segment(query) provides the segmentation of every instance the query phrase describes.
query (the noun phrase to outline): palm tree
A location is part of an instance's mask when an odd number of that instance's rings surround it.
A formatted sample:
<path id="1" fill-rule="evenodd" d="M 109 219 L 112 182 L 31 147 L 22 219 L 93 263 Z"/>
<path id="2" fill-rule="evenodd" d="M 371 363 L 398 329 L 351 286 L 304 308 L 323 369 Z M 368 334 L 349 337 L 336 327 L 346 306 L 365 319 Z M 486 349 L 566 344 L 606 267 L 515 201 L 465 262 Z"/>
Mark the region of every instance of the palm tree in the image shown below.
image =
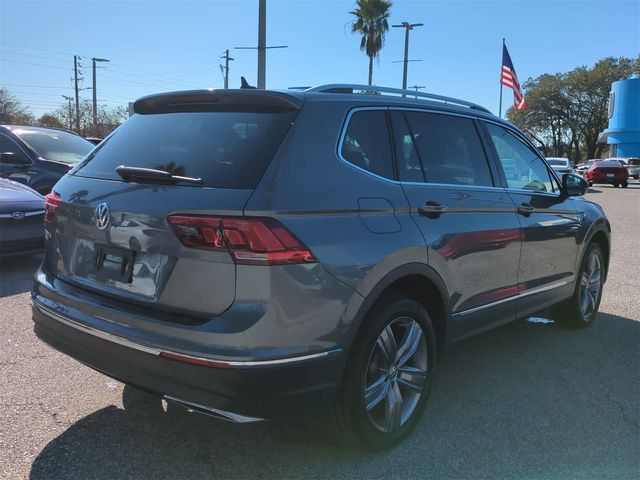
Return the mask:
<path id="1" fill-rule="evenodd" d="M 356 0 L 357 9 L 348 12 L 356 17 L 351 26 L 352 33 L 362 35 L 360 49 L 365 52 L 369 59 L 369 71 L 368 84 L 372 86 L 373 64 L 373 59 L 377 57 L 383 46 L 385 35 L 389 28 L 387 21 L 390 15 L 390 9 L 392 5 L 392 1 L 380 0 Z"/>

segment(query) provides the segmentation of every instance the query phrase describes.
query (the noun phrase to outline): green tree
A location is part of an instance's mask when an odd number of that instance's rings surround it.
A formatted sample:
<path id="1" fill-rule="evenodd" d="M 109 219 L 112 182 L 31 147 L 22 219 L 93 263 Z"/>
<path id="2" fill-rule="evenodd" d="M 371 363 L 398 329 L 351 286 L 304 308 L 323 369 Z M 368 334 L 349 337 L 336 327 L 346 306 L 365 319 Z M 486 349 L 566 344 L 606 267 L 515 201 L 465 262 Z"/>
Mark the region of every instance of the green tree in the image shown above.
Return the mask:
<path id="1" fill-rule="evenodd" d="M 378 0 L 356 0 L 356 8 L 348 13 L 356 17 L 351 26 L 352 33 L 361 35 L 360 49 L 365 52 L 369 59 L 369 64 L 368 85 L 372 85 L 373 73 L 373 60 L 378 57 L 381 50 L 384 44 L 385 35 L 389 28 L 388 23 L 392 1 Z"/>
<path id="2" fill-rule="evenodd" d="M 0 87 L 0 123 L 20 125 L 34 125 L 35 120 L 32 114 L 4 87 Z"/>
<path id="3" fill-rule="evenodd" d="M 566 156 L 576 161 L 582 158 L 599 158 L 604 145 L 598 143 L 598 136 L 608 126 L 607 105 L 611 84 L 615 81 L 640 75 L 640 56 L 635 59 L 608 57 L 599 61 L 592 67 L 581 66 L 567 73 L 544 74 L 534 79 L 529 79 L 523 84 L 527 101 L 527 108 L 523 111 L 517 111 L 511 107 L 507 112 L 507 118 L 519 127 L 544 147 L 545 154 L 552 156 Z"/>

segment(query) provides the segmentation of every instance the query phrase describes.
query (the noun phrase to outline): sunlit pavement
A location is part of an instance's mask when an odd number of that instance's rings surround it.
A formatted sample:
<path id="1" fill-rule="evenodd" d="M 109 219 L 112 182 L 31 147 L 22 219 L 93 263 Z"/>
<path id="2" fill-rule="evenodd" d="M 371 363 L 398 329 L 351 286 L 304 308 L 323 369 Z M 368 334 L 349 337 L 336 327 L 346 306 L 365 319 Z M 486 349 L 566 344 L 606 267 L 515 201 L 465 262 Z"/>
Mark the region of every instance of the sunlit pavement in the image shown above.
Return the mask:
<path id="1" fill-rule="evenodd" d="M 28 292 L 38 256 L 0 262 L 0 405 L 0 478 L 71 478 L 433 478 L 593 478 L 631 479 L 640 477 L 640 186 L 635 180 L 626 190 L 596 185 L 586 197 L 604 205 L 613 226 L 613 248 L 609 278 L 596 324 L 583 331 L 567 330 L 546 322 L 518 322 L 458 344 L 441 357 L 435 388 L 425 415 L 409 440 L 391 452 L 376 454 L 364 453 L 333 444 L 324 421 L 291 421 L 239 426 L 170 408 L 166 411 L 158 401 L 95 372 L 42 344 L 33 335 Z"/>

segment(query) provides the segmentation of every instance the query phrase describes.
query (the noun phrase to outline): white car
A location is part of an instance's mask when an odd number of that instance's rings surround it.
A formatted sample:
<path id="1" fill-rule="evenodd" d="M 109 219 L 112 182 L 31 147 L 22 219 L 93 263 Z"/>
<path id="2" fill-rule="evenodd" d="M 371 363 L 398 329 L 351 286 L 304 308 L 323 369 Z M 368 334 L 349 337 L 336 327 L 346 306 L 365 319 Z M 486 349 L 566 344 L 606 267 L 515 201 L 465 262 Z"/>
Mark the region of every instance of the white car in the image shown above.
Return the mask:
<path id="1" fill-rule="evenodd" d="M 565 173 L 573 174 L 575 173 L 572 162 L 568 158 L 554 157 L 547 157 L 547 161 L 554 170 L 561 175 Z"/>

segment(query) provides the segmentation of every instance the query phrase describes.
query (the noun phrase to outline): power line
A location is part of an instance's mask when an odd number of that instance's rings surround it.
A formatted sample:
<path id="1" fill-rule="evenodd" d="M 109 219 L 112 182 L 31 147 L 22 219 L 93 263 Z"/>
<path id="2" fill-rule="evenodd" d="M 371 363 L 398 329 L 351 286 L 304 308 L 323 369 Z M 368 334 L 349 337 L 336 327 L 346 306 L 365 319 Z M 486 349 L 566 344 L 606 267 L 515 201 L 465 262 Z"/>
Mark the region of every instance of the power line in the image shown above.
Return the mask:
<path id="1" fill-rule="evenodd" d="M 7 59 L 1 58 L 0 62 L 10 62 L 24 64 L 37 66 L 56 69 L 68 71 L 70 69 L 63 67 L 50 65 L 40 64 L 42 63 L 27 62 L 16 60 L 11 59 Z"/>

